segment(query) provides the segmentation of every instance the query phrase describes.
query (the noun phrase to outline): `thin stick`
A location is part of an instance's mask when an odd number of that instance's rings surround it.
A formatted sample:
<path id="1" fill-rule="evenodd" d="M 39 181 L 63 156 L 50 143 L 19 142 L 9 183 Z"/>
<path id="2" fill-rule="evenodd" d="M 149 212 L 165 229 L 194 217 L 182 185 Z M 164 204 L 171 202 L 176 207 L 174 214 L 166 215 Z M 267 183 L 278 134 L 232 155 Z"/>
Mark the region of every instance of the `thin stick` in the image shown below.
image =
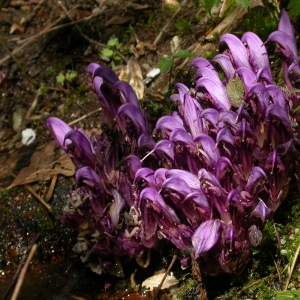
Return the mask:
<path id="1" fill-rule="evenodd" d="M 289 285 L 294 269 L 299 255 L 300 249 L 300 243 L 295 254 L 291 268 L 289 274 L 285 287 L 285 290 L 283 291 L 286 291 Z"/>
<path id="2" fill-rule="evenodd" d="M 118 54 L 127 65 L 128 61 L 122 53 L 116 49 L 107 45 L 100 43 L 97 42 L 93 40 L 84 34 L 81 28 L 76 24 L 75 27 L 78 31 L 81 36 L 86 40 L 91 43 L 96 45 L 102 48 L 107 48 L 112 50 Z M 71 21 L 74 21 L 72 17 L 69 12 L 63 4 L 62 1 L 58 1 L 57 3 L 59 4 L 65 13 Z"/>
<path id="3" fill-rule="evenodd" d="M 11 53 L 13 55 L 17 54 L 18 53 L 32 43 L 37 37 L 46 33 L 47 33 L 50 28 L 57 24 L 65 18 L 65 16 L 61 16 L 55 21 L 49 25 L 44 28 L 44 29 L 40 31 L 40 33 L 34 36 L 35 37 L 27 41 L 19 47 L 15 48 Z M 0 60 L 0 65 L 1 65 L 5 62 L 10 59 L 11 55 L 8 55 L 6 56 Z M 74 8 L 73 8 L 72 11 L 76 9 Z"/>
<path id="4" fill-rule="evenodd" d="M 98 109 L 91 112 L 87 114 L 86 114 L 83 116 L 67 124 L 70 126 L 88 117 L 97 112 L 101 112 L 102 110 L 102 108 L 98 108 Z"/>
<path id="5" fill-rule="evenodd" d="M 27 271 L 28 267 L 37 248 L 37 244 L 34 244 L 31 249 L 29 254 L 22 269 L 18 280 L 13 293 L 11 300 L 16 300 L 20 291 L 22 285 L 25 277 L 25 275 Z"/>
<path id="6" fill-rule="evenodd" d="M 9 55 L 15 62 L 21 71 L 23 76 L 32 84 L 36 86 L 38 84 L 32 79 L 31 79 L 25 71 L 21 63 L 20 62 L 10 50 L 5 43 L 1 35 L 0 36 L 0 42 L 3 47 Z"/>
<path id="7" fill-rule="evenodd" d="M 52 210 L 51 206 L 44 201 L 34 190 L 30 185 L 26 184 L 25 186 L 32 195 L 39 201 L 40 201 L 43 206 L 50 212 L 52 212 Z"/>
<path id="8" fill-rule="evenodd" d="M 158 35 L 153 43 L 154 47 L 156 45 L 161 38 L 163 33 L 164 33 L 170 24 L 171 22 L 180 11 L 183 7 L 186 4 L 187 0 L 183 0 L 183 1 L 175 12 L 165 25 Z"/>
<path id="9" fill-rule="evenodd" d="M 237 297 L 238 297 L 246 290 L 254 286 L 267 279 L 273 277 L 277 276 L 275 275 L 271 274 L 273 275 L 269 275 L 263 278 L 258 280 L 247 286 L 238 292 Z M 278 277 L 278 274 L 277 275 Z"/>
<path id="10" fill-rule="evenodd" d="M 156 290 L 153 293 L 153 300 L 156 300 L 159 292 L 166 278 L 170 272 L 177 258 L 177 254 L 174 254 L 171 262 L 165 274 Z"/>
<path id="11" fill-rule="evenodd" d="M 53 194 L 55 186 L 56 186 L 56 183 L 58 178 L 58 174 L 54 174 L 52 178 L 50 186 L 46 195 L 45 198 L 45 199 L 48 203 L 51 198 Z"/>
<path id="12" fill-rule="evenodd" d="M 25 119 L 28 119 L 26 120 L 30 119 L 31 116 L 36 107 L 38 102 L 38 98 L 41 90 L 41 87 L 37 90 L 36 95 L 31 105 L 26 114 Z"/>
<path id="13" fill-rule="evenodd" d="M 30 244 L 23 252 L 24 253 L 21 259 L 17 269 L 13 277 L 13 279 L 10 285 L 2 299 L 3 300 L 5 300 L 10 292 L 13 286 L 14 286 L 17 279 L 20 274 L 21 270 L 25 260 L 26 260 L 28 250 L 32 248 L 33 244 L 34 244 L 37 242 L 41 235 L 39 232 L 33 239 Z"/>
<path id="14" fill-rule="evenodd" d="M 40 36 L 53 31 L 66 27 L 79 23 L 85 21 L 87 21 L 98 15 L 99 14 L 93 14 L 89 16 L 81 19 L 64 24 L 58 25 L 51 28 L 50 28 L 45 32 L 42 31 L 34 35 L 24 39 L 17 41 L 17 44 L 22 44 L 28 41 L 29 40 L 34 39 Z M 73 11 L 74 9 L 70 10 Z"/>

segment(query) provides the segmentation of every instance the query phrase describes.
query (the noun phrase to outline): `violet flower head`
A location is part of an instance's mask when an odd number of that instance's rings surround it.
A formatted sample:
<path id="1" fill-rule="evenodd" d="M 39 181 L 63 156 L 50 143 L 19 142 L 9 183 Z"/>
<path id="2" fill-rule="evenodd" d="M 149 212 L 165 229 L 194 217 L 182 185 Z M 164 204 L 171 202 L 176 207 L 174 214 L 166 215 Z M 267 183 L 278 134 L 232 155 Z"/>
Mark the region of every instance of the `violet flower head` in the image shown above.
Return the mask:
<path id="1" fill-rule="evenodd" d="M 201 271 L 214 275 L 224 272 L 240 274 L 250 258 L 251 248 L 259 246 L 263 239 L 264 226 L 272 217 L 286 196 L 295 171 L 300 170 L 299 153 L 299 114 L 293 115 L 291 111 L 300 105 L 300 95 L 283 91 L 273 80 L 266 46 L 255 33 L 246 32 L 241 39 L 231 34 L 224 34 L 219 41 L 228 49 L 215 57 L 211 62 L 204 58 L 197 58 L 191 62 L 191 67 L 195 68 L 194 90 L 181 83 L 175 85 L 176 93 L 171 96 L 170 101 L 177 105 L 177 110 L 159 118 L 156 124 L 151 124 L 140 109 L 138 100 L 131 86 L 127 83 L 119 80 L 116 74 L 107 67 L 92 63 L 86 69 L 91 75 L 90 81 L 102 108 L 102 133 L 87 136 L 82 129 L 73 129 L 58 118 L 50 117 L 45 124 L 60 146 L 72 159 L 77 168 L 76 177 L 76 189 L 70 193 L 60 221 L 63 225 L 79 231 L 78 242 L 73 249 L 77 256 L 99 274 L 104 272 L 123 277 L 122 264 L 123 257 L 134 258 L 143 268 L 149 264 L 143 260 L 153 250 L 158 250 L 163 239 L 167 249 L 176 249 L 180 259 L 186 268 L 188 260 L 187 253 L 202 261 Z M 283 10 L 278 30 L 270 35 L 267 41 L 275 41 L 283 66 L 285 83 L 288 90 L 294 89 L 300 79 L 300 69 L 293 27 Z M 225 77 L 221 80 L 217 71 L 221 68 Z"/>

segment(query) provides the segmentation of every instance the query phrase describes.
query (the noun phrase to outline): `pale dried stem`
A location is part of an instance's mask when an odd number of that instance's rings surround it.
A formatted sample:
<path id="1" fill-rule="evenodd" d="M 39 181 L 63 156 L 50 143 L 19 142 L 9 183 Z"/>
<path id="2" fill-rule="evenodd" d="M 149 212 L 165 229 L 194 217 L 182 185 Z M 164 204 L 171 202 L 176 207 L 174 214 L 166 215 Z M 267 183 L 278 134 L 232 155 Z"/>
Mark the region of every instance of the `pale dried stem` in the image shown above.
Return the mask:
<path id="1" fill-rule="evenodd" d="M 37 248 L 37 244 L 34 244 L 31 249 L 28 256 L 22 269 L 16 285 L 12 296 L 11 300 L 16 300 L 18 296 L 22 285 L 29 265 Z"/>
<path id="2" fill-rule="evenodd" d="M 285 287 L 285 291 L 287 290 L 292 276 L 299 254 L 300 250 L 300 243 L 296 251 L 292 264 L 290 269 L 289 274 Z"/>

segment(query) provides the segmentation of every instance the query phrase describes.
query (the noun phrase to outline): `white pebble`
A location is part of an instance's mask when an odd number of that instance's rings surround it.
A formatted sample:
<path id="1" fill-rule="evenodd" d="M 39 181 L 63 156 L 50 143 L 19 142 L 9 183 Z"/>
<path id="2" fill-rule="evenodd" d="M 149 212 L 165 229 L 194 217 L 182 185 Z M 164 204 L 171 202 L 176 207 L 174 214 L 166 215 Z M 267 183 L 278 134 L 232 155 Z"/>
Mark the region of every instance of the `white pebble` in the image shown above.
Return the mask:
<path id="1" fill-rule="evenodd" d="M 22 131 L 22 143 L 25 145 L 29 145 L 33 143 L 35 141 L 36 135 L 34 130 L 30 128 L 28 128 Z"/>

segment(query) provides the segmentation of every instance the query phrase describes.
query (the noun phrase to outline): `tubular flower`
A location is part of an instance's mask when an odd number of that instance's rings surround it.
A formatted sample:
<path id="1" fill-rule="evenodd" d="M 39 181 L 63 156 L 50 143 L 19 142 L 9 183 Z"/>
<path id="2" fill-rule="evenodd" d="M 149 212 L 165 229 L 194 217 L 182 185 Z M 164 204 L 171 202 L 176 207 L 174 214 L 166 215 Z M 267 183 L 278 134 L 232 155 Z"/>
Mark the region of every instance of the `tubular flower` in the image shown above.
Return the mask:
<path id="1" fill-rule="evenodd" d="M 250 259 L 250 247 L 256 247 L 262 242 L 264 226 L 278 208 L 286 196 L 294 173 L 300 170 L 299 154 L 299 113 L 293 116 L 290 110 L 300 105 L 300 95 L 295 92 L 286 92 L 274 84 L 267 51 L 263 42 L 253 32 L 246 32 L 241 39 L 231 34 L 224 34 L 219 41 L 229 48 L 214 58 L 211 62 L 204 58 L 196 58 L 190 65 L 196 69 L 193 90 L 181 83 L 175 85 L 176 93 L 169 98 L 178 106 L 177 110 L 159 118 L 156 124 L 150 124 L 141 110 L 136 95 L 129 84 L 119 80 L 116 74 L 108 68 L 92 62 L 87 68 L 94 91 L 102 107 L 102 133 L 87 136 L 82 129 L 72 128 L 56 117 L 48 118 L 46 125 L 60 146 L 72 159 L 76 167 L 76 189 L 70 192 L 64 210 L 65 214 L 59 219 L 63 225 L 79 231 L 78 241 L 72 251 L 96 273 L 106 272 L 118 276 L 123 276 L 122 265 L 123 257 L 135 258 L 143 267 L 149 264 L 142 261 L 151 251 L 158 249 L 162 239 L 170 248 L 178 249 L 179 257 L 186 268 L 190 260 L 185 253 L 191 253 L 203 262 L 203 270 L 211 275 L 226 272 L 240 273 Z M 293 91 L 300 78 L 300 68 L 293 28 L 285 11 L 283 11 L 278 30 L 270 35 L 267 41 L 275 41 L 284 69 L 286 88 Z M 216 68 L 221 68 L 225 76 L 224 82 L 220 78 Z M 238 83 L 240 91 L 234 95 L 229 91 L 238 89 Z M 232 105 L 232 97 L 238 97 Z M 299 184 L 299 174 L 295 174 Z"/>

